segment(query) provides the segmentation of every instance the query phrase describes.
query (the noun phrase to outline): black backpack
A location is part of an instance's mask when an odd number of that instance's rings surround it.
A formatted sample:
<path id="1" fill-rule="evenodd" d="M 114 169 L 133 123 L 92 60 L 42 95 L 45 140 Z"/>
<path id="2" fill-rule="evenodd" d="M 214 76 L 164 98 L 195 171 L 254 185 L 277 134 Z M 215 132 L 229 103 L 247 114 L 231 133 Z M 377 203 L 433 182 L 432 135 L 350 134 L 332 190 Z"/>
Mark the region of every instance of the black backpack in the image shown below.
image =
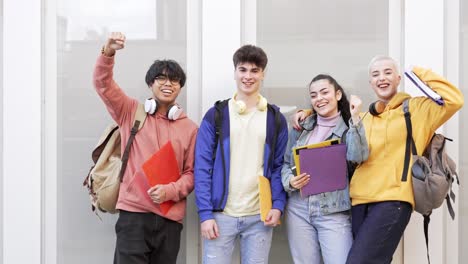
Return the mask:
<path id="1" fill-rule="evenodd" d="M 215 145 L 212 158 L 214 162 L 216 156 L 217 148 L 218 144 L 220 147 L 222 162 L 224 179 L 227 179 L 226 164 L 224 153 L 224 147 L 221 141 L 223 137 L 222 129 L 223 111 L 227 105 L 229 101 L 229 99 L 217 101 L 214 106 L 215 108 L 214 118 L 215 124 Z M 273 140 L 272 145 L 272 150 L 270 154 L 269 161 L 270 165 L 273 158 L 276 146 L 277 136 L 281 125 L 280 114 L 279 110 L 274 109 L 269 103 L 266 108 L 273 111 L 275 115 L 275 128 Z M 223 188 L 223 198 L 225 194 L 225 188 Z M 216 208 L 215 211 L 219 211 Z"/>

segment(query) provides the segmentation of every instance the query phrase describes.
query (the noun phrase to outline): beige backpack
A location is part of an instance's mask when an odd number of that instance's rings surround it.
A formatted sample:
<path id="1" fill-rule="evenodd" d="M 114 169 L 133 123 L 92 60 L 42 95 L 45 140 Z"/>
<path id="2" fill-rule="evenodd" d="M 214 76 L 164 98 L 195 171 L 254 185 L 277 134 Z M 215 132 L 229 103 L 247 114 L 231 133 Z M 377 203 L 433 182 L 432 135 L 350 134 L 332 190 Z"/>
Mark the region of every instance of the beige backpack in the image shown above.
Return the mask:
<path id="1" fill-rule="evenodd" d="M 92 153 L 92 159 L 94 163 L 83 183 L 83 186 L 86 186 L 89 192 L 92 210 L 97 214 L 96 208 L 103 212 L 117 213 L 116 204 L 118 199 L 120 184 L 122 182 L 124 173 L 127 165 L 130 149 L 136 133 L 142 128 L 146 118 L 146 113 L 142 104 L 139 104 L 135 115 L 135 121 L 125 148 L 124 154 L 121 156 L 121 139 L 119 127 L 115 123 L 110 125 L 105 129 Z"/>

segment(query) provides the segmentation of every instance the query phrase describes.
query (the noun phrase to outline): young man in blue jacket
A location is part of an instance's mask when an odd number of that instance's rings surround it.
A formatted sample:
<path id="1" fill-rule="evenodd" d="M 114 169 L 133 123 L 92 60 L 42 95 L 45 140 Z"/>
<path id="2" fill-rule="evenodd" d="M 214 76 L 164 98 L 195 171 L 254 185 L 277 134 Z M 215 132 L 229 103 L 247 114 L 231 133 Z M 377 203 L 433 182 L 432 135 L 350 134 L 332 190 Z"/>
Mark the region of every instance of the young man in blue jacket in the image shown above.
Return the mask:
<path id="1" fill-rule="evenodd" d="M 285 149 L 287 142 L 287 122 L 277 106 L 268 104 L 265 98 L 261 96 L 259 91 L 264 77 L 264 71 L 268 60 L 266 54 L 261 48 L 251 45 L 244 45 L 236 51 L 233 58 L 237 91 L 231 99 L 208 110 L 201 122 L 196 142 L 195 159 L 195 186 L 196 202 L 201 223 L 201 232 L 203 239 L 203 264 L 214 264 L 231 263 L 232 254 L 236 241 L 240 240 L 241 263 L 268 263 L 268 257 L 272 239 L 273 228 L 278 224 L 286 202 L 286 194 L 281 183 L 281 171 Z M 265 221 L 260 220 L 259 178 L 262 176 L 266 177 L 270 183 L 272 208 L 266 213 Z M 220 125 L 217 133 L 216 124 Z"/>

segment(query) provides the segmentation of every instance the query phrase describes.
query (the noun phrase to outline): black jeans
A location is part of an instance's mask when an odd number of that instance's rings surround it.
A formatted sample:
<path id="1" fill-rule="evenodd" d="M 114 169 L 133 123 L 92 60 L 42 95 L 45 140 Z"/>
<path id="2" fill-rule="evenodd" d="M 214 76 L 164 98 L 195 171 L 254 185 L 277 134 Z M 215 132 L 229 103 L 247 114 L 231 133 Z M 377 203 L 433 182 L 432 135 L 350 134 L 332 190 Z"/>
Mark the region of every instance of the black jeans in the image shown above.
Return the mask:
<path id="1" fill-rule="evenodd" d="M 182 224 L 171 220 L 166 219 L 158 215 L 151 213 L 137 213 L 120 210 L 119 217 L 115 227 L 117 238 L 114 259 L 114 264 L 137 264 L 176 263 L 177 256 L 180 246 L 180 237 L 182 228 Z"/>
<path id="2" fill-rule="evenodd" d="M 389 201 L 385 202 L 381 202 L 358 205 L 352 207 L 352 228 L 354 241 L 347 258 L 347 264 L 371 264 L 369 263 L 381 264 L 390 263 L 400 240 L 412 214 L 412 208 L 410 204 L 406 202 L 394 201 Z"/>

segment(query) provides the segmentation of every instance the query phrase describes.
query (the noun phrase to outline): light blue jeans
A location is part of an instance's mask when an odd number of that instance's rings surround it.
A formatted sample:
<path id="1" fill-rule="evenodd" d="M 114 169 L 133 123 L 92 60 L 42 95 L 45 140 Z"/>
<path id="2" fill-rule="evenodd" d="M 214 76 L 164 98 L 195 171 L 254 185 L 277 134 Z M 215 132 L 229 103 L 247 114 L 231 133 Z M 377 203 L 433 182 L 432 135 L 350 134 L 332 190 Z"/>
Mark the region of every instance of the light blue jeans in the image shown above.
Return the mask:
<path id="1" fill-rule="evenodd" d="M 318 198 L 313 196 L 302 199 L 299 193 L 295 192 L 289 197 L 286 209 L 286 226 L 291 254 L 295 264 L 300 264 L 304 263 L 313 264 L 318 264 L 323 262 L 326 264 L 345 264 L 348 253 L 352 245 L 352 231 L 351 226 L 350 211 L 340 212 L 326 215 L 322 215 L 319 210 L 320 204 Z"/>
<path id="2" fill-rule="evenodd" d="M 258 263 L 268 263 L 268 259 L 272 238 L 273 228 L 265 226 L 261 220 L 259 215 L 240 217 L 233 217 L 220 213 L 214 213 L 214 218 L 218 226 L 219 232 L 219 237 L 212 240 L 203 239 L 203 264 L 230 264 L 232 259 L 232 254 L 237 240 L 240 241 L 241 264 Z"/>

